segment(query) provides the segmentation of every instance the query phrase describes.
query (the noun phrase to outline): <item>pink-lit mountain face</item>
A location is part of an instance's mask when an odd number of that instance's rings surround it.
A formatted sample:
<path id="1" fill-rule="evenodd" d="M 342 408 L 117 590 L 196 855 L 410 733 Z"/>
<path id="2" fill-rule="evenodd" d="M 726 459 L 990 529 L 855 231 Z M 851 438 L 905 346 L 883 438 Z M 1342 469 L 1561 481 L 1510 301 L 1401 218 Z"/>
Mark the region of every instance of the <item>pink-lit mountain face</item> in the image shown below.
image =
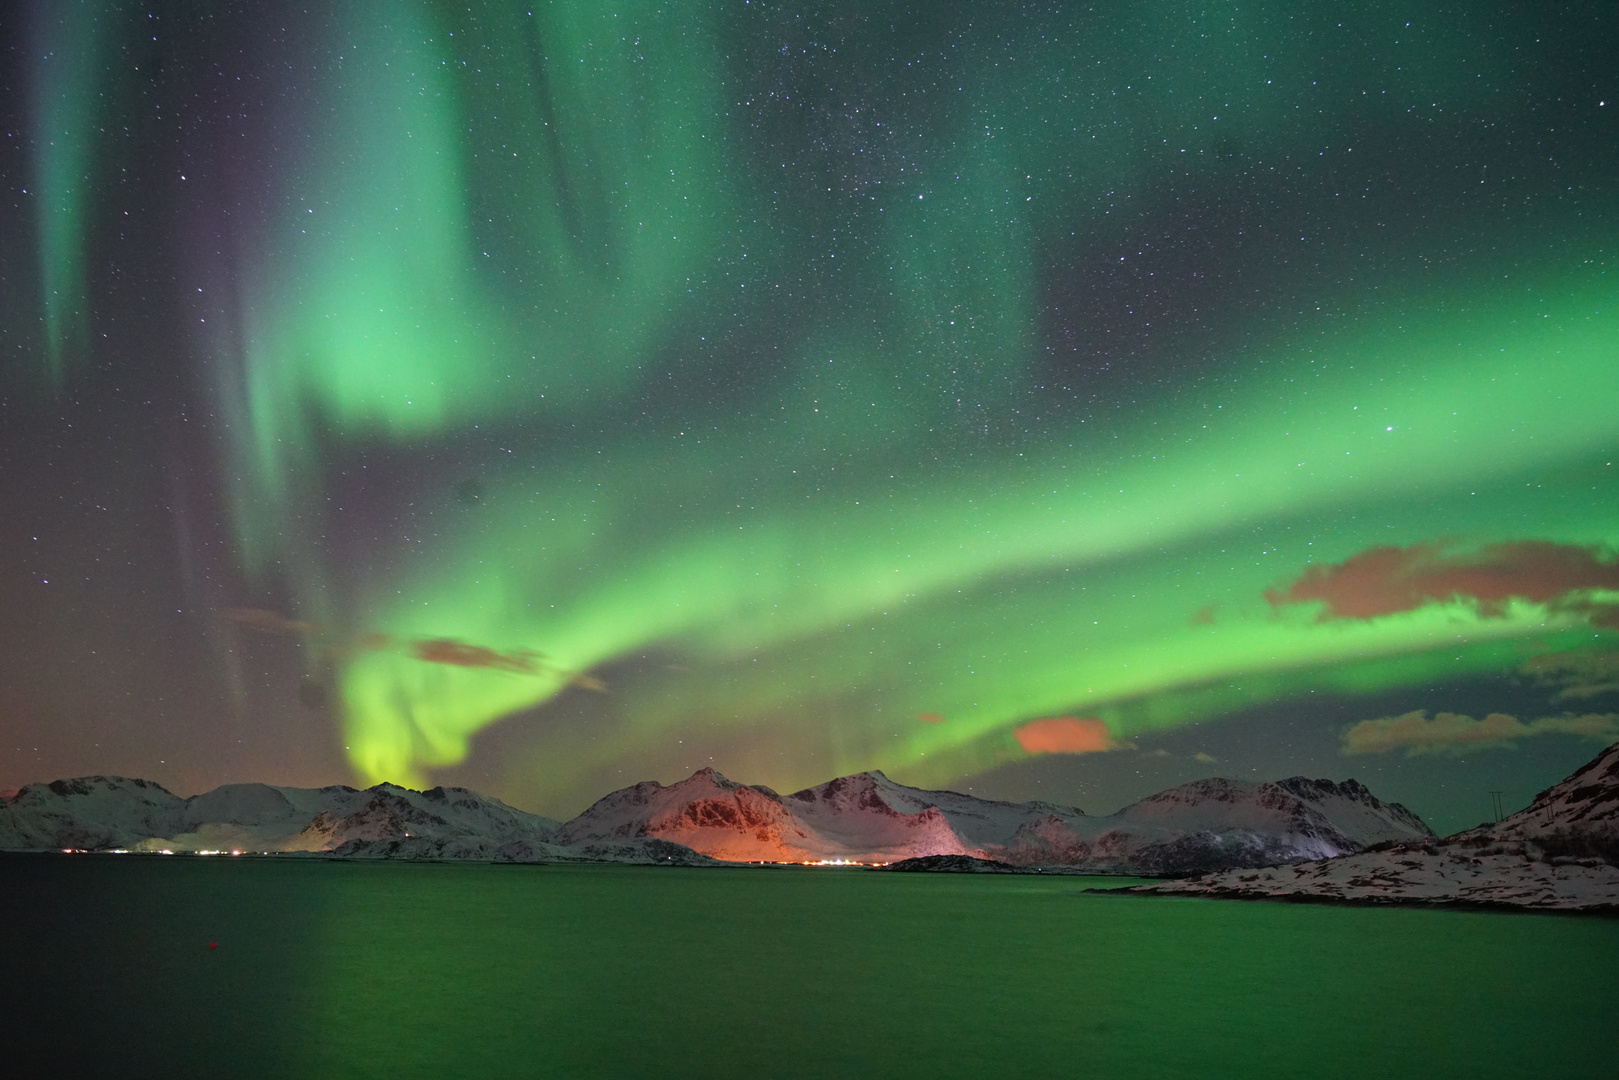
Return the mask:
<path id="1" fill-rule="evenodd" d="M 1248 871 L 1235 869 L 1142 888 L 1137 891 L 1168 894 L 1303 900 L 1486 905 L 1558 910 L 1619 910 L 1619 744 L 1614 744 L 1565 780 L 1538 795 L 1529 807 L 1507 818 L 1434 841 L 1394 841 L 1357 854 Z"/>
<path id="2" fill-rule="evenodd" d="M 648 782 L 610 794 L 561 828 L 561 843 L 649 837 L 673 841 L 729 861 L 884 863 L 932 855 L 963 855 L 1021 866 L 1081 869 L 1095 872 L 1169 874 L 1226 866 L 1252 866 L 1333 856 L 1385 841 L 1432 837 L 1422 821 L 1402 806 L 1380 802 L 1358 783 L 1297 778 L 1259 785 L 1226 780 L 1205 780 L 1168 790 L 1104 818 L 1048 803 L 1009 803 L 899 785 L 877 771 L 840 778 L 785 796 L 763 787 L 740 785 L 708 768 L 669 786 Z"/>

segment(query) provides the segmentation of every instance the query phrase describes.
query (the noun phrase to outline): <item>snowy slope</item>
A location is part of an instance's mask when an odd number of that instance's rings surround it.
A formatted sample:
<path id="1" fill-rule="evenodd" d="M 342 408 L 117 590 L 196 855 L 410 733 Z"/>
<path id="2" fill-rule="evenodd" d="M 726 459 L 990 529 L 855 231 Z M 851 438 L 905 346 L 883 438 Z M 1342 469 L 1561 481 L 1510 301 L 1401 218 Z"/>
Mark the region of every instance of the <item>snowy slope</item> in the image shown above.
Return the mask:
<path id="1" fill-rule="evenodd" d="M 1528 808 L 1494 825 L 1471 831 L 1519 839 L 1537 839 L 1574 833 L 1595 837 L 1619 838 L 1619 743 L 1615 743 L 1560 783 L 1540 793 Z"/>
<path id="2" fill-rule="evenodd" d="M 117 777 L 93 776 L 25 786 L 0 804 L 0 850 L 104 849 L 129 847 L 171 828 L 185 801 L 150 781 Z"/>
<path id="3" fill-rule="evenodd" d="M 1084 818 L 1083 811 L 1040 803 L 1014 803 L 986 800 L 954 792 L 915 789 L 894 782 L 878 770 L 839 778 L 785 797 L 794 814 L 822 838 L 823 857 L 859 857 L 863 861 L 884 862 L 929 855 L 968 855 L 981 859 L 991 858 L 1023 824 L 1044 814 L 1056 814 L 1066 821 Z"/>
<path id="4" fill-rule="evenodd" d="M 418 853 L 423 857 L 490 857 L 504 844 L 523 841 L 548 845 L 559 827 L 555 821 L 526 813 L 467 789 L 438 787 L 422 793 L 386 783 L 352 795 L 364 797 L 362 802 L 343 794 L 331 801 L 336 804 L 320 810 L 281 850 L 332 851 L 341 854 L 364 854 L 383 844 L 395 844 L 390 854 Z"/>
<path id="5" fill-rule="evenodd" d="M 1619 910 L 1619 775 L 1619 744 L 1613 745 L 1560 784 L 1540 794 L 1528 808 L 1500 822 L 1429 842 L 1395 841 L 1356 854 L 1253 871 L 1234 870 L 1128 890 L 1153 894 L 1396 903 L 1476 904 L 1554 910 Z"/>
<path id="6" fill-rule="evenodd" d="M 232 784 L 184 800 L 149 782 L 115 777 L 91 777 L 23 788 L 0 805 L 0 845 L 9 850 L 48 850 L 61 848 L 159 850 L 329 851 L 355 838 L 371 840 L 401 838 L 414 829 L 426 837 L 492 843 L 521 839 L 549 841 L 558 825 L 461 788 L 412 793 L 386 784 L 362 792 L 342 785 L 312 790 L 256 784 Z"/>
<path id="7" fill-rule="evenodd" d="M 1399 804 L 1384 804 L 1353 779 L 1341 783 L 1297 777 L 1260 784 L 1214 778 L 1182 785 L 1125 807 L 1106 821 L 1108 830 L 1094 838 L 1091 860 L 1146 874 L 1176 875 L 1231 866 L 1257 866 L 1333 857 L 1386 841 L 1430 838 L 1433 834 L 1417 816 Z"/>

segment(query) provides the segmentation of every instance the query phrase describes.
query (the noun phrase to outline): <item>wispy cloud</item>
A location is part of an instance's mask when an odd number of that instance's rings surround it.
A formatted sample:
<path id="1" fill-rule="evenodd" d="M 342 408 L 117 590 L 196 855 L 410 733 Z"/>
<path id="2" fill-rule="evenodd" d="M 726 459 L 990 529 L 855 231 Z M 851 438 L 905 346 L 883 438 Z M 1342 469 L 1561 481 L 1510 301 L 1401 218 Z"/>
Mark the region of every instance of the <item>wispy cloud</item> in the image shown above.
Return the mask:
<path id="1" fill-rule="evenodd" d="M 1509 747 L 1514 740 L 1548 734 L 1564 734 L 1587 737 L 1606 742 L 1619 741 L 1619 713 L 1591 714 L 1539 718 L 1526 723 L 1508 714 L 1492 713 L 1481 719 L 1443 711 L 1430 718 L 1424 709 L 1397 716 L 1366 720 L 1352 726 L 1343 734 L 1342 751 L 1346 754 L 1381 754 L 1403 749 L 1407 755 L 1441 752 L 1459 753 L 1471 750 Z"/>

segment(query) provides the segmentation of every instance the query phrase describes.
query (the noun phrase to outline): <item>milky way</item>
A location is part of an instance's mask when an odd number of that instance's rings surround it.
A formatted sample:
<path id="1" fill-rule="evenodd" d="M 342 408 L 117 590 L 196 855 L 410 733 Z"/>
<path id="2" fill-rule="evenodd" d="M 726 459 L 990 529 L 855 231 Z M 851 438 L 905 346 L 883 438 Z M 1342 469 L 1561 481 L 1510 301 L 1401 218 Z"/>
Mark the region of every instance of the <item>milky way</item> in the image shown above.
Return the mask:
<path id="1" fill-rule="evenodd" d="M 162 743 L 198 784 L 292 761 L 278 741 L 342 750 L 356 779 L 417 784 L 462 773 L 527 805 L 568 813 L 610 785 L 707 766 L 786 790 L 867 767 L 916 783 L 1015 787 L 1049 757 L 1130 772 L 1193 728 L 1212 749 L 1225 722 L 1255 724 L 1331 695 L 1351 722 L 1422 709 L 1514 710 L 1577 763 L 1609 727 L 1531 724 L 1567 711 L 1527 665 L 1602 663 L 1618 631 L 1619 133 L 1613 22 L 1601 4 L 1412 12 L 1396 6 L 1061 5 L 473 4 L 333 5 L 316 14 L 110 2 L 38 7 L 7 28 L 6 406 L 8 591 L 23 597 L 4 632 L 34 672 L 1 702 L 19 754 L 50 715 L 123 713 L 124 748 Z M 98 758 L 86 719 L 60 768 L 163 772 L 131 749 Z M 178 634 L 196 662 L 169 672 L 127 639 Z M 141 705 L 114 674 L 60 690 L 51 670 L 138 667 Z M 90 490 L 122 470 L 136 496 L 99 518 Z M 102 543 L 146 551 L 116 588 L 101 572 Z M 1229 768 L 1304 769 L 1279 738 Z M 95 621 L 114 624 L 127 644 L 87 658 Z M 1600 689 L 1578 711 L 1599 717 L 1619 707 Z M 37 780 L 27 755 L 0 780 Z"/>

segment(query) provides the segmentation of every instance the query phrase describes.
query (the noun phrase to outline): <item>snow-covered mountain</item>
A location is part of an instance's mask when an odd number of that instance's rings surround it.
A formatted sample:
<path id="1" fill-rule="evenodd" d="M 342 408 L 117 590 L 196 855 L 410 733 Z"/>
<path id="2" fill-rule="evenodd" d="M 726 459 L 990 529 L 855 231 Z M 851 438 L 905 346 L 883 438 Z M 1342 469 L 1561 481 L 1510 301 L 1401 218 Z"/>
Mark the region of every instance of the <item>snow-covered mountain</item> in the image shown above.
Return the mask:
<path id="1" fill-rule="evenodd" d="M 761 786 L 744 786 L 707 768 L 676 784 L 643 783 L 609 794 L 560 829 L 562 844 L 639 837 L 669 839 L 722 860 L 782 862 L 835 861 L 882 863 L 935 855 L 962 855 L 1027 867 L 1057 867 L 1116 873 L 1165 874 L 1234 866 L 1256 866 L 1335 855 L 1389 840 L 1427 838 L 1433 834 L 1405 807 L 1381 803 L 1359 783 L 1297 778 L 1265 784 L 1209 779 L 1168 790 L 1104 818 L 1044 802 L 1011 803 L 906 787 L 875 771 L 841 778 L 785 796 Z"/>
<path id="2" fill-rule="evenodd" d="M 558 840 L 565 844 L 632 837 L 654 837 L 675 841 L 719 859 L 735 861 L 788 862 L 853 861 L 878 864 L 923 854 L 968 854 L 984 858 L 984 845 L 1011 834 L 1036 808 L 1082 818 L 1076 809 L 994 802 L 950 792 L 928 792 L 899 785 L 877 771 L 837 779 L 784 797 L 767 787 L 741 785 L 708 768 L 672 785 L 645 782 L 611 793 L 562 827 Z"/>
<path id="3" fill-rule="evenodd" d="M 96 776 L 25 786 L 0 802 L 0 850 L 97 849 L 129 848 L 148 838 L 165 833 L 175 821 L 185 801 L 160 786 L 145 780 Z"/>
<path id="4" fill-rule="evenodd" d="M 649 863 L 709 863 L 710 859 L 665 841 L 642 839 L 575 849 L 555 844 L 558 822 L 519 810 L 469 789 L 440 787 L 420 792 L 383 783 L 364 791 L 345 786 L 310 789 L 234 783 L 185 800 L 148 781 L 96 776 L 28 786 L 0 801 L 0 851 L 61 850 L 312 852 L 363 858 L 484 859 L 502 861 L 599 861 Z"/>
<path id="5" fill-rule="evenodd" d="M 1559 910 L 1619 910 L 1619 746 L 1617 742 L 1562 782 L 1539 794 L 1528 808 L 1501 821 L 1430 842 L 1390 841 L 1356 854 L 1250 871 L 1232 870 L 1138 888 L 1132 891 L 1159 894 L 1381 903 L 1469 904 Z"/>
<path id="6" fill-rule="evenodd" d="M 1103 818 L 1044 802 L 1011 803 L 906 787 L 875 771 L 843 777 L 784 796 L 762 786 L 744 786 L 706 768 L 673 785 L 645 782 L 607 795 L 566 825 L 523 812 L 467 789 L 439 787 L 422 793 L 384 783 L 362 791 L 341 785 L 313 790 L 238 783 L 184 800 L 147 781 L 96 776 L 27 787 L 0 802 L 0 850 L 115 849 L 154 851 L 322 852 L 344 857 L 641 862 L 837 862 L 878 864 L 931 856 L 963 856 L 1021 867 L 1158 875 L 1321 858 L 1389 840 L 1432 838 L 1422 822 L 1399 805 L 1383 804 L 1357 783 L 1296 778 L 1263 785 L 1210 779 L 1171 789 Z"/>
<path id="7" fill-rule="evenodd" d="M 1400 804 L 1384 804 L 1359 782 L 1294 777 L 1279 781 L 1255 784 L 1216 778 L 1181 785 L 1127 806 L 1109 819 L 1111 826 L 1093 845 L 1093 860 L 1116 859 L 1131 873 L 1177 875 L 1223 867 L 1260 866 L 1331 857 L 1387 841 L 1431 838 L 1433 833 L 1420 818 Z"/>
<path id="8" fill-rule="evenodd" d="M 560 829 L 556 840 L 565 845 L 621 841 L 629 839 L 655 838 L 678 843 L 725 861 L 802 862 L 816 859 L 813 839 L 781 804 L 780 797 L 765 787 L 748 787 L 729 780 L 711 769 L 702 769 L 684 781 L 667 786 L 649 780 L 605 796 Z"/>

